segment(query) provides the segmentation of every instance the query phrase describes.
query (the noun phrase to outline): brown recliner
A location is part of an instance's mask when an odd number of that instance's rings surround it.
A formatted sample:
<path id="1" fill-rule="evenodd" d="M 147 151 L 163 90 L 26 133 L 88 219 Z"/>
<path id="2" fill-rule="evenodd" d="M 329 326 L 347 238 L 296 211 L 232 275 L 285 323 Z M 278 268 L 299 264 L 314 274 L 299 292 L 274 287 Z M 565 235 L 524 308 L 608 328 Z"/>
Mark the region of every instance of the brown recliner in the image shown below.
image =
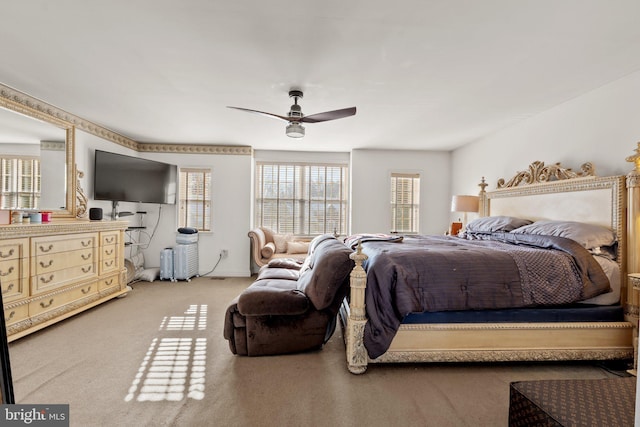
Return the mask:
<path id="1" fill-rule="evenodd" d="M 252 284 L 230 303 L 225 316 L 224 336 L 228 341 L 233 354 L 253 356 L 283 354 L 318 349 L 329 339 L 335 330 L 337 314 L 341 304 L 349 289 L 349 277 L 354 262 L 348 257 L 353 251 L 331 235 L 327 234 L 316 237 L 310 244 L 307 258 L 300 264 L 293 260 L 275 260 L 261 268 L 257 278 Z"/>

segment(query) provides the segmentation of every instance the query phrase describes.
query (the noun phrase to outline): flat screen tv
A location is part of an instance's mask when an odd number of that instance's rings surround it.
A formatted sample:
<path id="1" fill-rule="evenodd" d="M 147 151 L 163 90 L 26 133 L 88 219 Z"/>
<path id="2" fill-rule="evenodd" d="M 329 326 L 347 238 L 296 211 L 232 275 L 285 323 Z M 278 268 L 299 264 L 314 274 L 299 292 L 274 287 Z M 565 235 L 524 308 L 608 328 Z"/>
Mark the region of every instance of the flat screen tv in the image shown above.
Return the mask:
<path id="1" fill-rule="evenodd" d="M 177 187 L 177 166 L 169 164 L 100 150 L 95 150 L 94 184 L 94 200 L 101 200 L 164 204 L 175 204 Z"/>

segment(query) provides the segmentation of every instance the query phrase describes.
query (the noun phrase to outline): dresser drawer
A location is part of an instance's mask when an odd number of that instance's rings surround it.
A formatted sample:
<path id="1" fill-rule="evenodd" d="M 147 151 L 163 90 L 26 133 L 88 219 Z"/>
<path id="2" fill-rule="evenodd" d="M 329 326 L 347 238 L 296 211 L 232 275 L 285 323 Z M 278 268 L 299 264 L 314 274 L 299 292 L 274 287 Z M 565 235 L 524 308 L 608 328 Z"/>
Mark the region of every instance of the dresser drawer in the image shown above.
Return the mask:
<path id="1" fill-rule="evenodd" d="M 13 260 L 28 257 L 27 250 L 29 247 L 29 240 L 25 238 L 26 239 L 12 239 L 0 241 L 0 261 Z"/>
<path id="2" fill-rule="evenodd" d="M 120 241 L 120 232 L 118 231 L 111 231 L 107 232 L 101 232 L 100 234 L 101 244 L 102 246 L 115 245 L 119 243 Z"/>
<path id="3" fill-rule="evenodd" d="M 38 275 L 32 276 L 31 285 L 31 294 L 35 295 L 52 290 L 70 283 L 90 278 L 96 276 L 95 263 L 88 263 L 86 264 L 72 267 L 56 271 L 43 273 Z"/>
<path id="4" fill-rule="evenodd" d="M 106 273 L 113 271 L 117 271 L 118 269 L 118 260 L 114 258 L 112 259 L 108 259 L 104 260 L 100 263 L 101 271 L 100 269 L 101 274 Z"/>
<path id="5" fill-rule="evenodd" d="M 63 252 L 73 251 L 96 247 L 97 245 L 97 233 L 82 233 L 80 234 L 66 235 L 32 238 L 32 256 L 37 256 Z"/>
<path id="6" fill-rule="evenodd" d="M 5 325 L 8 326 L 12 324 L 28 318 L 29 317 L 28 304 L 24 304 L 15 307 L 9 308 L 5 308 L 4 311 Z"/>
<path id="7" fill-rule="evenodd" d="M 91 247 L 70 252 L 55 253 L 44 255 L 40 255 L 33 258 L 32 270 L 36 276 L 37 275 L 66 269 L 94 262 L 96 248 Z"/>
<path id="8" fill-rule="evenodd" d="M 63 292 L 58 293 L 38 299 L 29 303 L 29 316 L 33 317 L 37 315 L 60 307 L 75 301 L 92 295 L 98 292 L 98 284 L 94 282 L 89 284 Z"/>
<path id="9" fill-rule="evenodd" d="M 0 280 L 3 302 L 6 303 L 20 299 L 26 297 L 28 294 L 28 285 L 29 281 L 28 277 L 19 277 L 11 280 L 4 279 Z"/>
<path id="10" fill-rule="evenodd" d="M 108 289 L 119 288 L 120 286 L 120 274 L 117 274 L 98 280 L 98 290 L 101 292 Z"/>
<path id="11" fill-rule="evenodd" d="M 28 265 L 28 258 L 16 258 L 14 259 L 0 261 L 0 285 L 2 292 L 2 296 L 5 303 L 24 297 L 28 295 L 29 272 Z"/>

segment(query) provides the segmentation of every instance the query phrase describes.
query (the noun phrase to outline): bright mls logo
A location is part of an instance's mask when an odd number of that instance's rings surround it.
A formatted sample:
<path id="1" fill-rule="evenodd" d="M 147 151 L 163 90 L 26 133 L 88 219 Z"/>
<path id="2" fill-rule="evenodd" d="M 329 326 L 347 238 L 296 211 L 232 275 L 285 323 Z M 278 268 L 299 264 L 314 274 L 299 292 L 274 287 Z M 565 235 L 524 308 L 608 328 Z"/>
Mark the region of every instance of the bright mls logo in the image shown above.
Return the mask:
<path id="1" fill-rule="evenodd" d="M 0 425 L 5 426 L 36 426 L 69 427 L 69 404 L 41 405 L 30 405 L 26 404 L 6 405 L 0 405 Z"/>

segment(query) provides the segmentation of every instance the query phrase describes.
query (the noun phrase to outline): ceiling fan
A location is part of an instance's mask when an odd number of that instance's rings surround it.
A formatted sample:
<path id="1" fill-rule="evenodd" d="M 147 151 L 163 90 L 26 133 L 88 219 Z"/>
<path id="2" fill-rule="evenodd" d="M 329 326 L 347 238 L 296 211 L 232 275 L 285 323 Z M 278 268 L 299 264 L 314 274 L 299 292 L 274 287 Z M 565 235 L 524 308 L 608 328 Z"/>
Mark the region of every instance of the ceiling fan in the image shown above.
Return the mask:
<path id="1" fill-rule="evenodd" d="M 302 112 L 301 106 L 298 104 L 298 100 L 303 98 L 303 92 L 299 90 L 289 90 L 289 96 L 295 100 L 286 116 L 239 107 L 227 106 L 230 108 L 248 112 L 255 113 L 282 120 L 289 123 L 286 128 L 286 135 L 293 138 L 302 138 L 305 134 L 305 129 L 302 123 L 313 123 L 329 121 L 356 115 L 356 107 L 352 107 L 305 116 Z"/>

